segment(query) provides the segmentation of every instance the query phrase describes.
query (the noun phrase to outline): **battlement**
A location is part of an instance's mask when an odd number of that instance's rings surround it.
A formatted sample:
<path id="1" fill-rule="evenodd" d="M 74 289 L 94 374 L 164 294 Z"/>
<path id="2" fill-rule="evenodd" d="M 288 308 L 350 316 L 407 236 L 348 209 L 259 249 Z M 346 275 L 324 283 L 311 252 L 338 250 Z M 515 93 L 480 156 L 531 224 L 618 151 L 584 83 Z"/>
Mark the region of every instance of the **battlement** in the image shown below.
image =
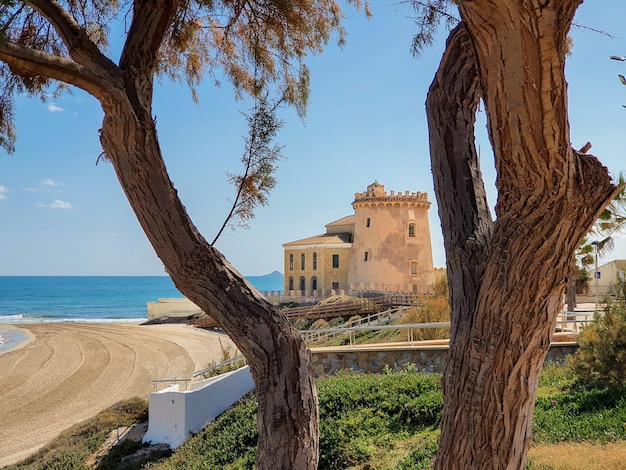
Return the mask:
<path id="1" fill-rule="evenodd" d="M 404 193 L 400 191 L 396 194 L 393 189 L 389 194 L 385 191 L 384 185 L 374 181 L 374 183 L 367 186 L 367 191 L 363 192 L 355 193 L 355 199 L 352 205 L 363 203 L 389 203 L 393 204 L 398 203 L 404 203 L 422 205 L 429 207 L 431 203 L 428 199 L 428 194 L 424 192 L 415 192 L 405 191 Z"/>

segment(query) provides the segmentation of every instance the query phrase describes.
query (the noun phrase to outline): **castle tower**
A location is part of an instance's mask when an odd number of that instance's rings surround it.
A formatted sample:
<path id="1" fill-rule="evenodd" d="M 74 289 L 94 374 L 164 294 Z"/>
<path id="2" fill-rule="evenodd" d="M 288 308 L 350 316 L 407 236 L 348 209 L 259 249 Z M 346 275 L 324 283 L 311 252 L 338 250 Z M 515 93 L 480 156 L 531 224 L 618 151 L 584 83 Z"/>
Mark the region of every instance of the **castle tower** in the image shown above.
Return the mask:
<path id="1" fill-rule="evenodd" d="M 366 192 L 356 193 L 352 204 L 355 212 L 354 221 L 354 236 L 348 274 L 348 282 L 352 290 L 423 292 L 434 282 L 432 253 L 428 214 L 428 210 L 431 204 L 426 193 L 417 192 L 393 193 L 387 194 L 383 184 L 375 182 L 368 186 Z"/>

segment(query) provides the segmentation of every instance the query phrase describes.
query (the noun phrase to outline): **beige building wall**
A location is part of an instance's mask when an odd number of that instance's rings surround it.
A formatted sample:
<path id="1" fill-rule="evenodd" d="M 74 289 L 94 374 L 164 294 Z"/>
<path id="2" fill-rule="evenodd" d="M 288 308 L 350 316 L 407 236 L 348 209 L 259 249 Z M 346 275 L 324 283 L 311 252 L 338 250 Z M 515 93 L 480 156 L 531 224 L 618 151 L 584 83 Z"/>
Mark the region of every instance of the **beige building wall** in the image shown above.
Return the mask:
<path id="1" fill-rule="evenodd" d="M 284 269 L 284 289 L 286 293 L 291 291 L 295 293 L 304 290 L 303 295 L 313 296 L 317 290 L 317 295 L 330 295 L 331 290 L 339 291 L 348 289 L 348 272 L 351 250 L 351 244 L 346 243 L 342 244 L 330 244 L 285 246 Z M 304 256 L 304 270 L 302 262 Z"/>
<path id="2" fill-rule="evenodd" d="M 615 260 L 598 267 L 598 271 L 600 272 L 600 277 L 597 281 L 598 291 L 598 295 L 614 294 L 618 279 L 626 280 L 626 260 Z M 589 293 L 595 295 L 595 291 L 596 283 L 594 278 L 595 270 L 590 270 Z"/>
<path id="3" fill-rule="evenodd" d="M 348 276 L 350 287 L 354 290 L 402 291 L 423 292 L 434 282 L 432 254 L 428 213 L 430 203 L 425 193 L 387 193 L 381 183 L 375 183 L 368 186 L 366 193 L 356 193 L 353 205 L 355 210 L 353 251 Z"/>

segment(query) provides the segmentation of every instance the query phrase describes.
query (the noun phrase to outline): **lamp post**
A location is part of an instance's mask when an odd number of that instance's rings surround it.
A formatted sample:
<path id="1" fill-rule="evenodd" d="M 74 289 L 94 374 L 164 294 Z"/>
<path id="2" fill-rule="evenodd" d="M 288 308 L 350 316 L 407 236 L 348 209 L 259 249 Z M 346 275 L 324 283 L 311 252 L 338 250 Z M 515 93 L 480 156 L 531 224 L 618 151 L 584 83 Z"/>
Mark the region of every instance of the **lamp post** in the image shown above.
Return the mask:
<path id="1" fill-rule="evenodd" d="M 594 313 L 597 313 L 598 301 L 598 241 L 594 241 L 590 243 L 594 246 L 595 254 L 595 268 L 594 272 L 595 284 L 595 304 Z"/>

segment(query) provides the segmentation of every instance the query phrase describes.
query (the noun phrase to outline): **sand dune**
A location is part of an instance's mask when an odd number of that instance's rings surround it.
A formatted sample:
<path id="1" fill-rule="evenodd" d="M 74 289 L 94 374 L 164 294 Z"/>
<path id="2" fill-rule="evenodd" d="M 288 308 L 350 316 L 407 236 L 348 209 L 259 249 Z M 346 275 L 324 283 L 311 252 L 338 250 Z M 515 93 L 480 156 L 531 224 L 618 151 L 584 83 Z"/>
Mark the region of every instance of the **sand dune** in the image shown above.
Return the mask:
<path id="1" fill-rule="evenodd" d="M 46 323 L 19 326 L 32 338 L 0 356 L 0 466 L 8 465 L 28 456 L 71 425 L 90 417 L 117 401 L 137 396 L 146 398 L 153 389 L 152 380 L 175 376 L 188 377 L 196 370 L 202 369 L 213 360 L 219 361 L 222 356 L 220 344 L 235 348 L 226 336 L 182 325 L 159 325 Z"/>

